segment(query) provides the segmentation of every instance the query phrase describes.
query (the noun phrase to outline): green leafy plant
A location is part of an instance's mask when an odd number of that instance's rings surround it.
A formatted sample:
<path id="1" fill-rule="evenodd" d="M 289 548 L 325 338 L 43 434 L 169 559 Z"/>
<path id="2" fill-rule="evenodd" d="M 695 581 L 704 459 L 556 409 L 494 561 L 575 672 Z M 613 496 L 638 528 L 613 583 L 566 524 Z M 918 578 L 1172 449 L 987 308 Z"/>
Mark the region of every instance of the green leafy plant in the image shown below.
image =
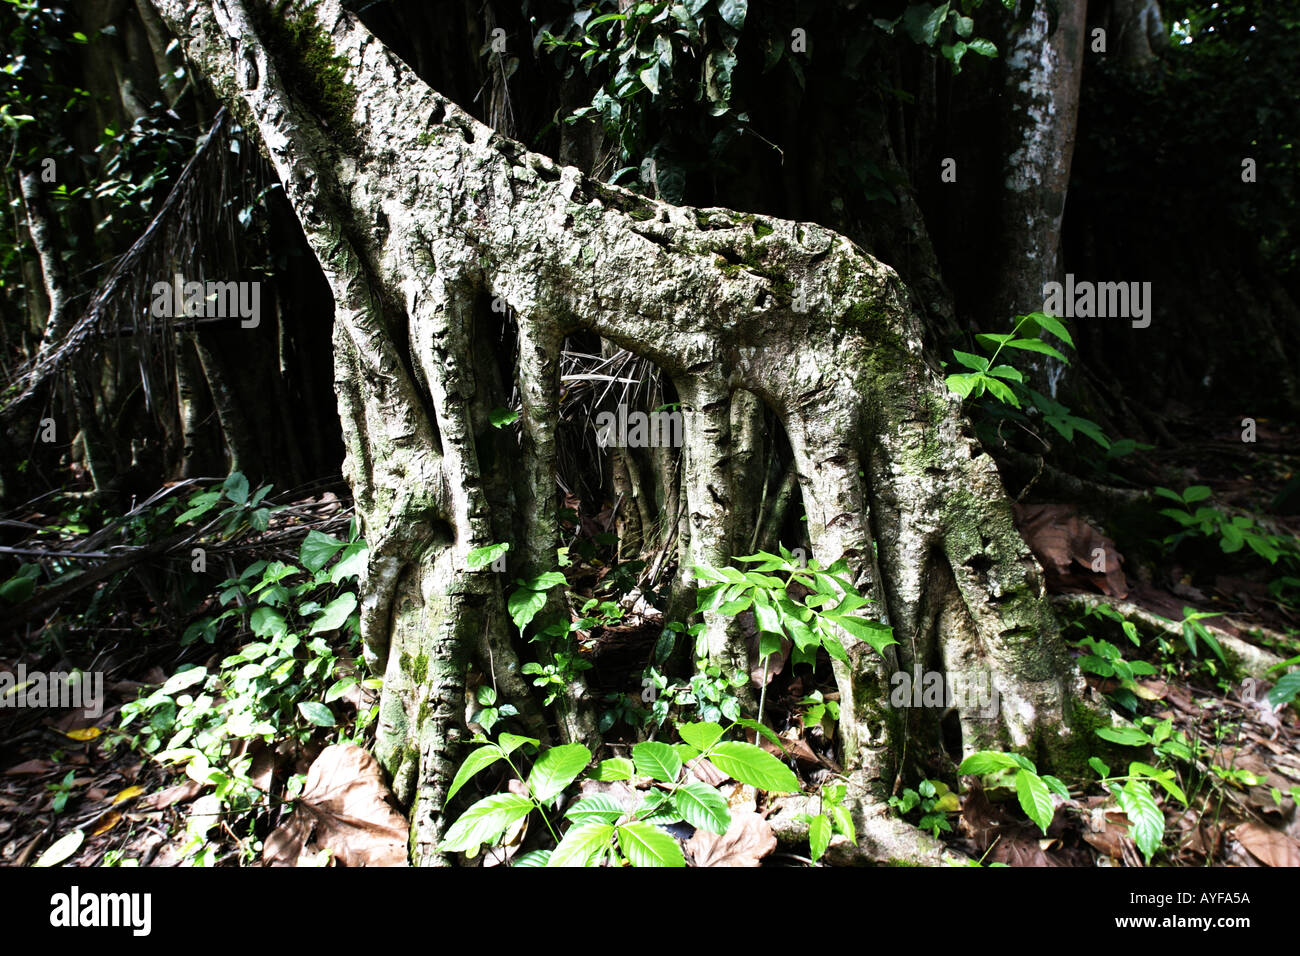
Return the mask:
<path id="1" fill-rule="evenodd" d="M 1009 787 L 1015 791 L 1020 805 L 1026 814 L 1045 834 L 1054 816 L 1053 793 L 1062 799 L 1069 799 L 1069 789 L 1055 776 L 1038 773 L 1035 764 L 1023 755 L 991 751 L 980 751 L 967 756 L 958 769 L 958 773 L 982 776 L 987 788 Z"/>
<path id="2" fill-rule="evenodd" d="M 952 828 L 947 815 L 960 811 L 960 800 L 943 781 L 923 779 L 915 790 L 906 787 L 900 795 L 892 795 L 889 800 L 889 806 L 897 810 L 901 817 L 918 810 L 920 815 L 917 825 L 922 829 L 928 830 L 937 838 L 940 832 L 950 832 Z"/>
<path id="3" fill-rule="evenodd" d="M 824 785 L 819 792 L 821 813 L 817 815 L 801 814 L 798 818 L 809 825 L 809 840 L 812 862 L 817 863 L 826 852 L 834 835 L 841 834 L 852 844 L 857 844 L 856 832 L 851 813 L 845 802 L 848 787 L 841 783 Z"/>
<path id="4" fill-rule="evenodd" d="M 1151 698 L 1150 692 L 1137 683 L 1136 677 L 1155 675 L 1158 669 L 1148 662 L 1139 660 L 1129 661 L 1125 660 L 1119 648 L 1108 641 L 1095 639 L 1089 635 L 1076 644 L 1089 652 L 1075 661 L 1081 670 L 1105 678 L 1112 678 L 1119 682 L 1119 687 L 1109 692 L 1110 698 L 1130 713 L 1136 710 L 1138 697 Z"/>
<path id="5" fill-rule="evenodd" d="M 223 658 L 215 668 L 192 664 L 181 668 L 156 690 L 123 706 L 119 725 L 120 737 L 162 761 L 182 767 L 191 779 L 214 786 L 217 798 L 236 811 L 251 810 L 261 797 L 246 775 L 252 759 L 238 744 L 258 737 L 271 746 L 290 739 L 303 741 L 323 729 L 339 734 L 343 728 L 331 705 L 359 683 L 375 689 L 380 681 L 363 678 L 350 661 L 359 653 L 359 624 L 354 580 L 365 562 L 365 543 L 358 538 L 345 542 L 313 530 L 301 544 L 298 565 L 260 559 L 220 586 L 219 602 L 234 605 L 227 611 L 192 624 L 212 643 L 218 630 L 236 621 L 244 622 L 254 640 Z M 378 713 L 374 705 L 356 718 L 352 732 L 359 736 Z"/>
<path id="6" fill-rule="evenodd" d="M 77 784 L 75 769 L 69 771 L 59 782 L 46 784 L 46 788 L 53 792 L 52 809 L 55 814 L 62 813 Z"/>
<path id="7" fill-rule="evenodd" d="M 1127 820 L 1129 833 L 1134 842 L 1149 862 L 1162 844 L 1165 828 L 1164 814 L 1155 801 L 1152 784 L 1158 785 L 1185 806 L 1188 802 L 1185 794 L 1175 781 L 1175 772 L 1169 769 L 1159 769 L 1145 763 L 1135 761 L 1130 763 L 1128 775 L 1112 776 L 1108 765 L 1095 756 L 1089 759 L 1089 764 L 1099 776 L 1101 785 L 1115 797 Z"/>
<path id="8" fill-rule="evenodd" d="M 653 785 L 630 810 L 606 794 L 593 794 L 576 802 L 560 815 L 563 795 L 589 765 L 593 756 L 587 747 L 575 743 L 539 750 L 525 776 L 521 757 L 540 747 L 537 739 L 502 733 L 495 744 L 483 737 L 474 741 L 483 745 L 469 754 L 454 777 L 446 799 L 451 800 L 477 773 L 503 760 L 523 786 L 488 796 L 466 808 L 449 829 L 439 849 L 475 856 L 484 844 L 492 845 L 529 814 L 538 814 L 556 846 L 521 855 L 515 866 L 598 866 L 604 864 L 661 867 L 685 866 L 685 861 L 676 839 L 664 827 L 679 821 L 723 835 L 730 824 L 730 810 L 724 797 L 714 788 L 695 779 L 684 766 L 693 759 L 707 759 L 720 771 L 755 788 L 774 793 L 796 792 L 800 787 L 792 771 L 769 753 L 749 743 L 723 739 L 737 724 L 725 728 L 713 722 L 677 725 L 682 743 L 642 742 L 632 747 L 632 758 L 618 757 L 601 762 L 591 776 L 600 781 L 628 781 L 646 777 Z"/>

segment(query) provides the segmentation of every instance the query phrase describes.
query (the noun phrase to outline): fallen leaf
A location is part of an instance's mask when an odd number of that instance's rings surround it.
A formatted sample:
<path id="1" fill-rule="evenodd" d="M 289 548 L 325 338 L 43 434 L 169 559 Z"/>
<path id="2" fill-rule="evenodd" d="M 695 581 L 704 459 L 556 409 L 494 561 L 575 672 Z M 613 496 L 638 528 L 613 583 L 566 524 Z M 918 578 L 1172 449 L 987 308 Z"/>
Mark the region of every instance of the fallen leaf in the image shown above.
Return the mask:
<path id="1" fill-rule="evenodd" d="M 9 768 L 4 771 L 5 775 L 37 775 L 45 773 L 53 769 L 53 765 L 50 761 L 41 759 L 28 760 Z"/>
<path id="2" fill-rule="evenodd" d="M 126 788 L 116 795 L 111 804 L 115 806 L 133 798 L 145 792 L 145 788 L 137 785 L 133 785 Z"/>
<path id="3" fill-rule="evenodd" d="M 776 848 L 777 840 L 769 823 L 755 812 L 748 811 L 741 813 L 733 813 L 730 826 L 725 834 L 720 836 L 703 829 L 697 830 L 686 844 L 687 855 L 696 867 L 758 867 L 762 859 Z"/>
<path id="4" fill-rule="evenodd" d="M 122 815 L 118 812 L 114 811 L 110 811 L 99 818 L 94 830 L 90 834 L 92 838 L 99 836 L 109 831 L 121 821 Z"/>
<path id="5" fill-rule="evenodd" d="M 287 851 L 297 848 L 316 853 L 323 849 L 333 850 L 333 858 L 345 866 L 403 866 L 407 864 L 409 829 L 407 821 L 388 802 L 389 792 L 383 781 L 381 767 L 372 755 L 353 743 L 326 747 L 311 765 L 303 792 L 297 801 L 294 813 L 268 839 L 263 859 L 271 865 L 296 865 L 301 852 L 290 856 Z M 282 834 L 280 839 L 272 841 L 277 832 Z"/>
<path id="6" fill-rule="evenodd" d="M 94 726 L 66 731 L 64 736 L 77 741 L 89 741 L 97 738 L 103 733 L 100 728 Z"/>
<path id="7" fill-rule="evenodd" d="M 80 847 L 85 838 L 82 830 L 74 830 L 61 838 L 48 848 L 32 866 L 37 867 L 51 867 L 59 865 L 71 857 Z"/>
<path id="8" fill-rule="evenodd" d="M 201 794 L 206 785 L 187 779 L 185 782 L 166 788 L 147 797 L 140 801 L 138 808 L 144 810 L 154 809 L 159 810 L 194 799 Z"/>
<path id="9" fill-rule="evenodd" d="M 1300 867 L 1300 843 L 1281 832 L 1265 825 L 1253 822 L 1246 822 L 1236 827 L 1232 832 L 1232 836 L 1244 846 L 1254 857 L 1267 866 L 1278 867 Z"/>
<path id="10" fill-rule="evenodd" d="M 1123 560 L 1113 541 L 1079 517 L 1072 507 L 1060 504 L 1013 505 L 1016 524 L 1022 536 L 1043 567 L 1051 590 L 1099 591 L 1111 597 L 1122 598 L 1127 597 L 1128 585 L 1122 568 Z M 1103 570 L 1093 570 L 1100 565 Z"/>

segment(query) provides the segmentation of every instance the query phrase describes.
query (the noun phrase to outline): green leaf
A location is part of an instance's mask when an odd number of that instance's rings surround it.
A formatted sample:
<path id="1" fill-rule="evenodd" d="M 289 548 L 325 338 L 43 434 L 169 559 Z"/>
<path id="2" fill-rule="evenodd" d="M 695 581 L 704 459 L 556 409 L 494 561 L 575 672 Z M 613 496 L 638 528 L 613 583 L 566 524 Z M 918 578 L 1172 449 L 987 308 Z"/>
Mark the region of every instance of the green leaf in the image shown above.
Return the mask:
<path id="1" fill-rule="evenodd" d="M 1130 725 L 1124 725 L 1119 727 L 1098 728 L 1095 732 L 1101 738 L 1111 742 L 1126 746 L 1146 746 L 1152 742 L 1150 737 L 1137 727 Z"/>
<path id="2" fill-rule="evenodd" d="M 467 554 L 467 569 L 472 570 L 491 565 L 497 558 L 507 553 L 510 547 L 509 543 L 498 543 L 474 549 Z"/>
<path id="3" fill-rule="evenodd" d="M 617 827 L 617 834 L 620 848 L 631 864 L 637 867 L 685 867 L 685 861 L 677 841 L 668 833 L 649 823 L 642 821 L 633 821 Z"/>
<path id="4" fill-rule="evenodd" d="M 335 681 L 326 691 L 324 697 L 325 703 L 330 703 L 338 699 L 351 688 L 359 683 L 358 677 L 353 676 L 347 676 Z"/>
<path id="5" fill-rule="evenodd" d="M 682 739 L 696 750 L 702 753 L 706 751 L 716 743 L 722 736 L 724 732 L 720 725 L 710 722 L 699 722 L 701 723 L 677 724 L 677 730 Z"/>
<path id="6" fill-rule="evenodd" d="M 725 834 L 730 826 L 730 814 L 727 802 L 714 788 L 701 782 L 690 782 L 679 787 L 672 795 L 673 806 L 685 821 L 698 829 L 705 829 L 720 835 Z"/>
<path id="7" fill-rule="evenodd" d="M 947 388 L 964 399 L 969 397 L 977 384 L 982 380 L 980 375 L 966 373 L 958 373 L 947 376 L 945 380 Z"/>
<path id="8" fill-rule="evenodd" d="M 503 732 L 498 736 L 498 742 L 504 754 L 508 755 L 525 744 L 531 744 L 536 747 L 540 745 L 540 741 L 536 738 L 529 737 Z"/>
<path id="9" fill-rule="evenodd" d="M 1130 835 L 1149 863 L 1155 851 L 1159 848 L 1164 835 L 1165 823 L 1163 814 L 1157 805 L 1148 786 L 1143 781 L 1132 781 L 1118 790 L 1119 803 L 1128 818 Z"/>
<path id="10" fill-rule="evenodd" d="M 1049 355 L 1063 362 L 1068 364 L 1068 359 L 1054 347 L 1038 339 L 1016 339 L 1007 343 L 1008 347 Z"/>
<path id="11" fill-rule="evenodd" d="M 304 718 L 314 725 L 322 727 L 333 727 L 336 723 L 335 717 L 330 709 L 325 704 L 315 701 L 298 702 L 297 708 Z"/>
<path id="12" fill-rule="evenodd" d="M 631 780 L 635 775 L 634 763 L 630 759 L 623 757 L 616 757 L 599 762 L 595 771 L 591 775 L 592 779 L 610 782 Z"/>
<path id="13" fill-rule="evenodd" d="M 1300 692 L 1300 670 L 1293 670 L 1280 677 L 1274 687 L 1270 689 L 1267 696 L 1270 703 L 1275 707 L 1292 702 Z"/>
<path id="14" fill-rule="evenodd" d="M 1072 338 L 1064 325 L 1058 318 L 1043 312 L 1033 312 L 1027 317 L 1037 324 L 1040 328 L 1062 340 L 1073 349 L 1075 347 Z"/>
<path id="15" fill-rule="evenodd" d="M 996 773 L 1009 768 L 1019 768 L 1017 761 L 1009 754 L 993 751 L 979 751 L 968 756 L 961 764 L 958 769 L 958 774 L 973 775 L 983 775 Z"/>
<path id="16" fill-rule="evenodd" d="M 537 801 L 544 804 L 552 800 L 568 786 L 585 768 L 591 759 L 591 751 L 582 744 L 573 743 L 550 748 L 542 753 L 534 764 L 528 780 L 529 789 Z"/>
<path id="17" fill-rule="evenodd" d="M 551 859 L 553 851 L 549 850 L 534 850 L 520 855 L 514 859 L 511 865 L 514 867 L 544 867 L 549 865 L 549 860 Z"/>
<path id="18" fill-rule="evenodd" d="M 487 744 L 469 754 L 458 770 L 452 782 L 446 798 L 448 803 L 468 781 L 479 772 L 501 759 L 505 756 L 500 747 L 493 744 Z"/>
<path id="19" fill-rule="evenodd" d="M 1110 774 L 1110 767 L 1099 758 L 1092 756 L 1088 758 L 1088 763 L 1101 778 L 1107 778 Z"/>
<path id="20" fill-rule="evenodd" d="M 633 748 L 633 755 L 638 773 L 670 784 L 675 782 L 682 768 L 682 762 L 678 754 L 668 745 L 661 742 L 650 741 L 636 744 Z"/>
<path id="21" fill-rule="evenodd" d="M 450 828 L 438 848 L 441 852 L 474 852 L 481 844 L 495 842 L 506 829 L 529 813 L 534 807 L 533 802 L 524 795 L 512 793 L 490 795 L 471 806 Z"/>
<path id="22" fill-rule="evenodd" d="M 738 31 L 743 28 L 748 10 L 748 0 L 717 0 L 717 6 L 719 15 L 731 28 Z"/>
<path id="23" fill-rule="evenodd" d="M 300 549 L 300 564 L 314 574 L 325 566 L 344 546 L 344 542 L 316 530 L 308 531 Z"/>
<path id="24" fill-rule="evenodd" d="M 997 47 L 992 41 L 982 38 L 978 38 L 968 42 L 967 46 L 968 50 L 983 56 L 992 58 L 998 55 Z"/>
<path id="25" fill-rule="evenodd" d="M 831 615 L 826 615 L 853 637 L 865 641 L 878 653 L 883 654 L 884 648 L 899 643 L 893 636 L 892 628 L 877 621 L 846 615 Z"/>
<path id="26" fill-rule="evenodd" d="M 365 570 L 368 557 L 368 549 L 364 542 L 358 541 L 347 545 L 339 559 L 331 571 L 329 580 L 333 584 L 338 584 L 349 577 L 358 577 Z"/>
<path id="27" fill-rule="evenodd" d="M 823 856 L 829 845 L 833 832 L 832 822 L 826 815 L 819 815 L 811 818 L 809 828 L 809 839 L 812 859 L 815 863 Z"/>
<path id="28" fill-rule="evenodd" d="M 1048 787 L 1036 773 L 1021 769 L 1016 775 L 1016 788 L 1019 802 L 1029 818 L 1038 825 L 1045 835 L 1055 813 Z"/>
<path id="29" fill-rule="evenodd" d="M 501 408 L 495 408 L 490 411 L 489 416 L 490 424 L 494 427 L 501 428 L 518 420 L 520 416 L 519 412 Z"/>
<path id="30" fill-rule="evenodd" d="M 546 592 L 534 590 L 524 587 L 520 587 L 513 591 L 508 598 L 508 609 L 515 624 L 521 633 L 546 603 Z"/>
<path id="31" fill-rule="evenodd" d="M 249 493 L 249 484 L 247 479 L 241 472 L 232 472 L 223 483 L 223 491 L 228 499 L 238 505 L 242 505 L 247 502 Z"/>
<path id="32" fill-rule="evenodd" d="M 989 360 L 984 357 L 958 350 L 953 350 L 954 357 L 962 364 L 968 368 L 978 372 L 984 372 L 988 370 L 989 366 Z"/>
<path id="33" fill-rule="evenodd" d="M 799 790 L 798 781 L 793 772 L 774 756 L 756 746 L 741 742 L 723 742 L 716 745 L 709 757 L 710 761 L 721 771 L 741 782 L 772 793 L 793 793 Z"/>
<path id="34" fill-rule="evenodd" d="M 314 634 L 338 629 L 342 627 L 357 605 L 357 598 L 355 592 L 345 592 L 325 606 L 314 622 L 308 633 Z"/>
<path id="35" fill-rule="evenodd" d="M 1189 505 L 1210 498 L 1212 494 L 1212 490 L 1207 486 L 1195 485 L 1189 487 L 1184 490 L 1182 497 L 1183 502 Z"/>
<path id="36" fill-rule="evenodd" d="M 595 821 L 614 825 L 625 813 L 624 808 L 615 800 L 606 794 L 595 794 L 579 801 L 565 812 L 565 817 L 573 821 L 576 826 Z"/>
<path id="37" fill-rule="evenodd" d="M 562 839 L 546 864 L 549 867 L 585 867 L 597 865 L 603 852 L 608 848 L 614 829 L 613 825 L 597 821 L 592 821 L 571 827 Z"/>
<path id="38" fill-rule="evenodd" d="M 747 718 L 738 718 L 734 721 L 737 725 L 742 726 L 755 731 L 780 749 L 782 753 L 788 755 L 788 751 L 780 737 L 771 729 L 754 720 Z"/>

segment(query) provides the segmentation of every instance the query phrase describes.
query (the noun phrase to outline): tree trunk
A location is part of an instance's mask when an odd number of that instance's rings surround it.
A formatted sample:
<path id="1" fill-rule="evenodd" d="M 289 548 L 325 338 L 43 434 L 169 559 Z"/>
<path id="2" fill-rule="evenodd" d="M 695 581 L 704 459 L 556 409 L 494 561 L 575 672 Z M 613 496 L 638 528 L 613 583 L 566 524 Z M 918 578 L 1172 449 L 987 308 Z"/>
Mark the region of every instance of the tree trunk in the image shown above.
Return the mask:
<path id="1" fill-rule="evenodd" d="M 899 642 L 890 662 L 843 634 L 853 665 L 837 668 L 845 765 L 859 800 L 860 834 L 877 856 L 935 860 L 939 844 L 877 811 L 894 783 L 906 734 L 920 733 L 887 707 L 889 671 L 939 663 L 948 672 L 990 670 L 1003 704 L 998 718 L 961 713 L 962 748 L 1019 747 L 1060 767 L 1090 723 L 1073 703 L 1083 686 L 1064 649 L 1035 561 L 1017 533 L 995 467 L 969 434 L 958 403 L 921 355 L 921 329 L 896 274 L 841 236 L 811 224 L 670 206 L 585 177 L 496 134 L 420 81 L 336 0 L 299 4 L 297 30 L 265 26 L 242 0 L 153 0 L 191 58 L 261 138 L 334 292 L 338 395 L 347 447 L 346 467 L 371 553 L 362 591 L 362 627 L 370 662 L 385 673 L 378 751 L 412 809 L 416 862 L 438 863 L 446 787 L 463 753 L 466 672 L 471 663 L 493 675 L 505 697 L 525 697 L 518 663 L 530 653 L 510 628 L 501 583 L 489 570 L 465 571 L 468 551 L 493 543 L 506 513 L 526 535 L 511 551 L 512 572 L 542 569 L 557 539 L 554 502 L 555 352 L 566 333 L 591 331 L 656 363 L 680 395 L 685 425 L 683 482 L 692 561 L 728 562 L 753 532 L 736 517 L 754 512 L 733 469 L 733 410 L 754 396 L 776 414 L 789 439 L 814 553 L 823 563 L 846 557 L 858 588 L 871 590 Z M 490 304 L 499 297 L 518 319 L 525 486 L 502 498 L 481 454 L 496 438 L 486 416 L 494 401 L 480 346 L 502 327 Z M 746 651 L 731 622 L 710 620 L 710 654 L 735 662 Z M 587 733 L 581 718 L 560 721 L 559 737 Z"/>

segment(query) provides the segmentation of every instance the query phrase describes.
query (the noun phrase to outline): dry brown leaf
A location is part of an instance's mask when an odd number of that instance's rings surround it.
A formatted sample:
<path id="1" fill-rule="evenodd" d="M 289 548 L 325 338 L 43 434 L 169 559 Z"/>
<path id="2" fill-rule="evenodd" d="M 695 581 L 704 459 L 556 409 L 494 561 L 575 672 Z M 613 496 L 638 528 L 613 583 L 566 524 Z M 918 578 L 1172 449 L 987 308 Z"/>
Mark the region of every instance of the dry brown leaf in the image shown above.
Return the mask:
<path id="1" fill-rule="evenodd" d="M 122 819 L 122 814 L 116 811 L 111 811 L 98 818 L 95 826 L 90 835 L 92 837 L 97 837 L 107 832 L 117 825 Z"/>
<path id="2" fill-rule="evenodd" d="M 755 812 L 749 811 L 742 813 L 733 813 L 730 826 L 725 834 L 720 836 L 702 829 L 697 831 L 686 843 L 686 853 L 696 867 L 758 867 L 763 857 L 771 853 L 777 845 L 777 840 L 769 823 Z"/>
<path id="3" fill-rule="evenodd" d="M 4 775 L 38 775 L 49 771 L 54 767 L 50 761 L 41 759 L 31 759 L 13 766 L 4 771 Z"/>
<path id="4" fill-rule="evenodd" d="M 268 838 L 267 849 L 272 864 L 296 865 L 298 856 L 288 856 L 286 852 L 295 847 L 316 854 L 322 849 L 331 849 L 334 859 L 346 866 L 403 866 L 407 864 L 408 822 L 388 803 L 389 791 L 383 782 L 381 768 L 373 756 L 353 743 L 326 747 L 313 763 L 294 813 L 276 832 L 285 831 L 275 843 Z M 305 833 L 309 826 L 314 831 L 309 845 Z"/>
<path id="5" fill-rule="evenodd" d="M 188 779 L 182 783 L 169 787 L 143 798 L 136 806 L 141 810 L 160 810 L 176 804 L 193 800 L 201 794 L 205 785 L 193 780 Z"/>
<path id="6" fill-rule="evenodd" d="M 1246 822 L 1236 827 L 1232 832 L 1232 836 L 1242 844 L 1254 857 L 1267 866 L 1278 867 L 1300 867 L 1300 844 L 1280 831 L 1256 822 Z"/>
<path id="7" fill-rule="evenodd" d="M 1123 560 L 1112 541 L 1077 515 L 1070 506 L 1060 504 L 1014 505 L 1015 520 L 1021 534 L 1043 567 L 1051 590 L 1058 591 L 1065 589 L 1096 591 L 1117 598 L 1125 598 L 1128 592 L 1127 582 L 1122 568 Z M 1104 572 L 1092 570 L 1104 553 Z"/>

